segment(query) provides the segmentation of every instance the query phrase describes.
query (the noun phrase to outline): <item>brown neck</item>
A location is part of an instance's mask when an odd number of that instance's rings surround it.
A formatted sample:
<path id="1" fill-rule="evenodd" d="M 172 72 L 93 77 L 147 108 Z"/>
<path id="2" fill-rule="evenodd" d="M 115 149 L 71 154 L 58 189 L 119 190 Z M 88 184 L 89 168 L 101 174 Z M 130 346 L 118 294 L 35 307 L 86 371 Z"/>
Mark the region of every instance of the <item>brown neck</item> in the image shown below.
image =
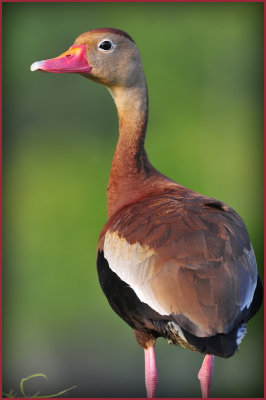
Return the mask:
<path id="1" fill-rule="evenodd" d="M 144 73 L 136 86 L 128 88 L 121 87 L 117 87 L 109 89 L 115 101 L 118 113 L 119 123 L 119 137 L 112 163 L 107 190 L 107 199 L 108 215 L 110 216 L 115 213 L 118 209 L 140 197 L 146 189 L 145 181 L 157 172 L 151 165 L 149 161 L 144 148 L 144 144 L 148 114 L 148 98 Z"/>

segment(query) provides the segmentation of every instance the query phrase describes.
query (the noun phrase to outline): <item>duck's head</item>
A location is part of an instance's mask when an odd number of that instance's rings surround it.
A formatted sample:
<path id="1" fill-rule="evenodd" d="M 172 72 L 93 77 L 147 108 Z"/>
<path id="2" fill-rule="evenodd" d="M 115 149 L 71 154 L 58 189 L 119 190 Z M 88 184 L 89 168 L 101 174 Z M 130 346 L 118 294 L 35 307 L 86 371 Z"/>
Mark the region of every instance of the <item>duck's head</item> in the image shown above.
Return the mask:
<path id="1" fill-rule="evenodd" d="M 89 31 L 79 36 L 71 47 L 66 52 L 55 58 L 36 62 L 31 65 L 31 71 L 39 70 L 57 73 L 78 73 L 86 77 L 99 82 L 110 88 L 117 86 L 133 87 L 142 71 L 141 58 L 135 43 L 129 35 L 122 31 L 111 28 L 104 28 Z"/>

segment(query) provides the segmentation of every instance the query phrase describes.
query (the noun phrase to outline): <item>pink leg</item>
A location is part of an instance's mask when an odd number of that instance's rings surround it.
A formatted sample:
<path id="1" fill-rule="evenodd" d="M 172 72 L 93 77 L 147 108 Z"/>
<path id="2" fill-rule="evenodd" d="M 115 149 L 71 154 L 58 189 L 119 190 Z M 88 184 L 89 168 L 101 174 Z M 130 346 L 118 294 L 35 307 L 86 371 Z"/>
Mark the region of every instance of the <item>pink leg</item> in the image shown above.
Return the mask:
<path id="1" fill-rule="evenodd" d="M 198 377 L 200 381 L 201 386 L 202 396 L 204 398 L 208 398 L 210 393 L 210 387 L 213 374 L 214 364 L 214 355 L 207 354 L 205 357 L 200 370 L 198 374 Z"/>
<path id="2" fill-rule="evenodd" d="M 156 390 L 157 384 L 158 386 L 159 381 L 156 368 L 156 363 L 155 358 L 154 347 L 149 347 L 148 349 L 144 349 L 145 361 L 145 382 L 147 394 L 147 398 L 154 398 L 155 396 Z"/>

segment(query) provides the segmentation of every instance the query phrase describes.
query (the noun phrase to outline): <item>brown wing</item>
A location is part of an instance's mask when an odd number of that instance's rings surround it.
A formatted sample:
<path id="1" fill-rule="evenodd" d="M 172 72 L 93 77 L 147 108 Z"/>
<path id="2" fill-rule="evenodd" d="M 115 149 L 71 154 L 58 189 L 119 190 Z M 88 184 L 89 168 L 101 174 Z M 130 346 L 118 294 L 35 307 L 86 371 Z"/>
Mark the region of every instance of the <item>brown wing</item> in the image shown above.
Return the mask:
<path id="1" fill-rule="evenodd" d="M 109 266 L 118 276 L 132 287 L 140 299 L 161 314 L 173 315 L 178 324 L 192 334 L 202 337 L 230 331 L 238 315 L 252 300 L 257 280 L 257 271 L 255 258 L 244 223 L 235 211 L 222 203 L 187 190 L 182 191 L 169 191 L 148 197 L 126 207 L 116 214 L 105 227 L 100 238 Z"/>

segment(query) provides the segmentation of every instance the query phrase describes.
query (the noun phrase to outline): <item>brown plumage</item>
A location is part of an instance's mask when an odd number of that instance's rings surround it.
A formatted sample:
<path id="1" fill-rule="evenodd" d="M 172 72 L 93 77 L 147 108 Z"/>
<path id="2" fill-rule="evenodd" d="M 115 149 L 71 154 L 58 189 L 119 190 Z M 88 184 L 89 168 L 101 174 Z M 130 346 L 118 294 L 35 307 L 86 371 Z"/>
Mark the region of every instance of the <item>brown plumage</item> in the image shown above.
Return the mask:
<path id="1" fill-rule="evenodd" d="M 101 234 L 99 241 L 99 250 L 102 250 L 103 236 L 108 232 L 114 236 L 114 243 L 125 240 L 130 245 L 138 243 L 146 252 L 150 262 L 144 275 L 139 273 L 140 284 L 145 286 L 142 290 L 147 292 L 152 291 L 167 314 L 172 314 L 180 325 L 191 333 L 201 337 L 214 335 L 218 333 L 228 333 L 233 327 L 236 320 L 241 312 L 240 308 L 244 304 L 250 282 L 256 285 L 257 277 L 254 263 L 250 264 L 248 254 L 253 257 L 247 231 L 242 220 L 233 210 L 222 203 L 173 184 L 172 187 L 160 188 L 146 195 L 143 199 L 126 206 L 111 217 Z M 139 285 L 134 274 L 134 284 Z M 241 273 L 238 269 L 241 264 Z"/>
<path id="2" fill-rule="evenodd" d="M 97 267 L 101 286 L 111 306 L 134 330 L 137 341 L 144 349 L 147 396 L 154 397 L 157 383 L 157 377 L 154 354 L 154 347 L 157 337 L 162 336 L 172 343 L 206 354 L 199 376 L 204 397 L 208 397 L 213 367 L 213 356 L 229 357 L 236 351 L 246 331 L 245 324 L 259 309 L 262 299 L 262 288 L 258 277 L 255 257 L 244 222 L 234 210 L 220 201 L 201 195 L 176 183 L 159 172 L 149 162 L 144 146 L 148 114 L 148 99 L 146 83 L 139 53 L 133 39 L 125 32 L 114 29 L 104 28 L 87 32 L 79 36 L 67 52 L 57 58 L 34 63 L 31 70 L 41 69 L 52 72 L 77 72 L 88 78 L 105 85 L 112 95 L 117 107 L 119 122 L 119 138 L 113 159 L 107 191 L 107 203 L 109 219 L 99 236 Z"/>

